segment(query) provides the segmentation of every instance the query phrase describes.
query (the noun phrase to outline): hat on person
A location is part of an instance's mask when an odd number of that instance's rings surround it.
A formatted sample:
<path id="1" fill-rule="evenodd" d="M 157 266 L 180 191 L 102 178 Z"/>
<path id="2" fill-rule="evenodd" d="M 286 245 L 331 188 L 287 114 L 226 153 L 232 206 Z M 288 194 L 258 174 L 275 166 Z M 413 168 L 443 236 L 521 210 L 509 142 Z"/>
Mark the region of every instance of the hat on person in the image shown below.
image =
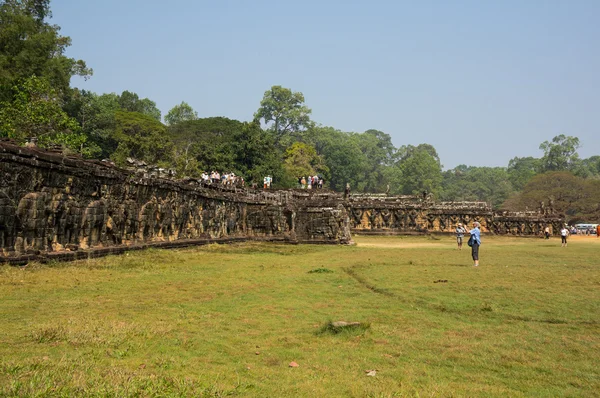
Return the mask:
<path id="1" fill-rule="evenodd" d="M 462 223 L 458 223 L 458 226 L 462 226 Z"/>

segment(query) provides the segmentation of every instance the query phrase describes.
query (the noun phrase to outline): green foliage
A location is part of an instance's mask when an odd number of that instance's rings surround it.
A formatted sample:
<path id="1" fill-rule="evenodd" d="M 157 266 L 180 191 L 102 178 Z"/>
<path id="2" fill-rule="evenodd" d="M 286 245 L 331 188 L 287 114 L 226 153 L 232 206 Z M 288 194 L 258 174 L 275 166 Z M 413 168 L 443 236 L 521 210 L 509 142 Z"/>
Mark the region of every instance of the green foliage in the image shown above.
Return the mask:
<path id="1" fill-rule="evenodd" d="M 275 187 L 290 187 L 293 183 L 286 174 L 283 165 L 280 152 L 275 147 L 273 137 L 269 134 L 261 129 L 257 122 L 243 123 L 241 130 L 234 132 L 232 141 L 234 169 L 237 173 L 245 178 L 248 183 L 262 183 L 263 177 L 267 175 L 271 175 L 273 179 L 273 183 Z"/>
<path id="2" fill-rule="evenodd" d="M 51 144 L 62 144 L 73 151 L 81 153 L 91 158 L 97 154 L 97 147 L 88 143 L 85 135 L 80 132 L 80 127 L 76 120 L 68 116 L 61 108 L 62 103 L 56 91 L 51 86 L 47 80 L 32 76 L 13 88 L 13 100 L 0 103 L 0 136 L 12 138 L 22 142 L 29 137 L 37 137 L 39 146 L 45 147 Z"/>
<path id="3" fill-rule="evenodd" d="M 299 138 L 300 132 L 310 127 L 312 124 L 310 117 L 311 110 L 304 105 L 304 97 L 302 93 L 298 92 L 292 92 L 290 89 L 279 86 L 273 86 L 265 92 L 259 108 L 253 117 L 257 121 L 263 120 L 265 124 L 273 123 L 269 130 L 274 134 L 277 143 L 281 143 L 285 146 L 289 145 L 293 140 Z"/>
<path id="4" fill-rule="evenodd" d="M 158 121 L 162 120 L 161 119 L 161 114 L 160 110 L 156 107 L 156 103 L 147 98 L 140 99 L 138 94 L 127 91 L 123 91 L 119 98 L 119 104 L 121 109 L 130 112 L 135 112 L 147 115 Z"/>
<path id="5" fill-rule="evenodd" d="M 358 144 L 357 140 L 352 139 L 350 135 L 330 127 L 312 127 L 307 133 L 307 140 L 313 144 L 317 150 L 317 154 L 323 156 L 329 173 L 325 173 L 324 178 L 329 188 L 341 192 L 344 190 L 346 183 L 350 184 L 353 191 L 362 191 L 366 185 L 363 179 L 364 173 L 363 173 L 365 162 L 364 156 Z"/>
<path id="6" fill-rule="evenodd" d="M 59 34 L 59 27 L 45 22 L 51 15 L 49 0 L 3 0 L 0 5 L 0 101 L 10 101 L 13 95 L 12 88 L 32 76 L 36 76 L 48 82 L 58 95 L 63 95 L 68 91 L 71 77 L 75 75 L 86 77 L 92 75 L 92 70 L 87 67 L 84 61 L 78 60 L 64 56 L 66 48 L 70 46 L 71 42 L 70 38 Z"/>
<path id="7" fill-rule="evenodd" d="M 440 190 L 442 179 L 441 165 L 438 154 L 434 147 L 428 144 L 421 144 L 417 146 L 410 145 L 399 148 L 396 154 L 397 161 L 388 173 L 391 181 L 391 193 L 412 194 L 421 194 L 424 192 L 438 194 Z"/>
<path id="8" fill-rule="evenodd" d="M 554 209 L 559 213 L 566 214 L 570 222 L 600 222 L 600 180 L 592 179 L 585 179 L 568 172 L 549 172 L 534 176 L 520 193 L 507 200 L 502 207 L 508 210 L 538 209 L 541 202 L 545 202 L 547 207 L 552 199 Z"/>
<path id="9" fill-rule="evenodd" d="M 531 157 L 525 157 L 523 158 L 515 157 L 509 161 L 507 172 L 509 180 L 515 190 L 520 191 L 532 177 L 539 173 L 541 169 L 541 160 Z"/>
<path id="10" fill-rule="evenodd" d="M 498 208 L 513 192 L 512 186 L 509 180 L 509 176 L 505 168 L 499 167 L 469 167 L 464 165 L 460 165 L 454 169 L 444 172 L 443 176 L 442 191 L 440 195 L 440 199 L 448 201 L 484 201 L 490 203 L 494 208 Z"/>
<path id="11" fill-rule="evenodd" d="M 213 117 L 187 121 L 168 126 L 168 134 L 173 140 L 178 156 L 185 154 L 185 159 L 190 162 L 194 158 L 199 171 L 206 171 L 217 170 L 221 172 L 231 171 L 235 171 L 234 152 L 234 145 L 235 135 L 242 130 L 243 124 L 239 121 L 221 117 Z"/>
<path id="12" fill-rule="evenodd" d="M 387 177 L 388 173 L 386 171 L 393 163 L 393 157 L 396 150 L 392 143 L 391 138 L 388 134 L 380 131 L 371 129 L 361 134 L 351 134 L 350 138 L 355 141 L 362 153 L 363 157 L 363 163 L 362 172 L 360 178 L 362 183 L 357 185 L 363 186 L 362 190 L 366 192 L 384 192 L 389 181 Z"/>
<path id="13" fill-rule="evenodd" d="M 82 133 L 86 136 L 88 141 L 100 149 L 97 157 L 105 158 L 109 158 L 115 151 L 119 144 L 115 139 L 116 120 L 115 115 L 120 108 L 118 95 L 113 93 L 98 95 L 90 91 L 74 89 L 69 97 L 69 99 L 64 108 L 69 115 L 77 120 L 80 124 Z"/>
<path id="14" fill-rule="evenodd" d="M 116 117 L 116 128 L 114 132 L 114 140 L 118 142 L 118 146 L 112 157 L 117 164 L 124 165 L 128 156 L 154 165 L 171 166 L 173 145 L 168 136 L 164 125 L 150 116 L 135 112 L 117 111 L 115 115 Z"/>
<path id="15" fill-rule="evenodd" d="M 316 149 L 312 146 L 301 142 L 297 142 L 288 147 L 285 154 L 284 167 L 287 173 L 293 178 L 313 176 L 318 174 L 322 174 L 327 171 L 327 167 L 324 163 L 323 158 L 317 154 Z"/>
<path id="16" fill-rule="evenodd" d="M 173 107 L 165 116 L 165 122 L 167 126 L 179 123 L 198 119 L 198 114 L 190 105 L 183 101 L 182 103 Z"/>
<path id="17" fill-rule="evenodd" d="M 544 155 L 541 160 L 542 171 L 573 171 L 579 160 L 579 156 L 576 150 L 580 147 L 579 138 L 562 134 L 553 138 L 551 142 L 545 141 L 541 144 L 539 148 L 544 151 Z"/>

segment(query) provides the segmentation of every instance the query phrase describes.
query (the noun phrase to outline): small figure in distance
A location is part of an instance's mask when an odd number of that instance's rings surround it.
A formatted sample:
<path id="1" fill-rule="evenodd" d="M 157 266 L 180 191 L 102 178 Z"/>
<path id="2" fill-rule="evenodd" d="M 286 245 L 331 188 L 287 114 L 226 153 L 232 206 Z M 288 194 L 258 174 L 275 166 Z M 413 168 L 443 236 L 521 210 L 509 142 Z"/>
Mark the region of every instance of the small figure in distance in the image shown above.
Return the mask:
<path id="1" fill-rule="evenodd" d="M 469 231 L 472 241 L 471 250 L 472 248 L 472 258 L 474 262 L 474 266 L 477 267 L 479 266 L 479 246 L 481 245 L 480 234 L 480 223 L 475 221 L 473 224 L 473 229 Z"/>
<path id="2" fill-rule="evenodd" d="M 560 231 L 561 237 L 561 247 L 566 247 L 567 245 L 567 238 L 569 234 L 569 232 L 566 224 L 565 224 Z"/>
<path id="3" fill-rule="evenodd" d="M 463 227 L 462 223 L 458 223 L 455 232 L 456 230 L 456 236 L 458 248 L 458 250 L 462 250 L 463 241 L 464 235 L 467 231 L 465 227 Z"/>
<path id="4" fill-rule="evenodd" d="M 544 230 L 545 239 L 549 239 L 550 235 L 550 230 L 549 226 L 546 226 Z"/>

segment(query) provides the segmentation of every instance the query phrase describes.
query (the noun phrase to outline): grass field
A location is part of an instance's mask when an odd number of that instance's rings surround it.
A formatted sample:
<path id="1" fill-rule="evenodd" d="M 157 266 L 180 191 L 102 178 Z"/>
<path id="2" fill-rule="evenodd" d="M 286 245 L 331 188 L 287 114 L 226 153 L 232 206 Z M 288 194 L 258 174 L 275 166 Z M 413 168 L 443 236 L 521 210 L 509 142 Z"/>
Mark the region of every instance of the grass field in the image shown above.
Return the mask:
<path id="1" fill-rule="evenodd" d="M 560 240 L 522 239 L 483 236 L 480 268 L 473 267 L 468 246 L 459 252 L 452 237 L 357 237 L 354 247 L 246 243 L 166 251 L 154 250 L 80 262 L 31 265 L 23 268 L 0 266 L 0 396 L 83 396 L 87 397 L 164 396 L 352 397 L 439 396 L 560 396 L 587 397 L 600 396 L 600 238 L 572 237 L 567 248 L 560 247 Z M 344 330 L 326 327 L 332 321 L 361 322 L 360 327 Z"/>

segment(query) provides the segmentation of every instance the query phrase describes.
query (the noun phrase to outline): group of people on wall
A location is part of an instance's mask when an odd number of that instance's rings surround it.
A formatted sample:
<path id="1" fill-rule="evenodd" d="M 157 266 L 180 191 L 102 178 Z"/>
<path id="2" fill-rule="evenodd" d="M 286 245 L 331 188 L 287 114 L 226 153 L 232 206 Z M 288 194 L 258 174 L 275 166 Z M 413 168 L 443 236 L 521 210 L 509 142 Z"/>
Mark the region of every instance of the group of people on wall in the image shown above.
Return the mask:
<path id="1" fill-rule="evenodd" d="M 220 183 L 224 185 L 233 185 L 244 186 L 245 184 L 244 177 L 238 176 L 233 172 L 220 174 L 222 173 L 214 170 L 209 173 L 202 171 L 201 178 L 204 183 L 211 183 L 216 184 Z"/>
<path id="2" fill-rule="evenodd" d="M 310 176 L 306 177 L 302 176 L 298 177 L 298 187 L 302 189 L 321 189 L 323 188 L 324 180 L 323 178 L 317 175 L 313 176 Z"/>

